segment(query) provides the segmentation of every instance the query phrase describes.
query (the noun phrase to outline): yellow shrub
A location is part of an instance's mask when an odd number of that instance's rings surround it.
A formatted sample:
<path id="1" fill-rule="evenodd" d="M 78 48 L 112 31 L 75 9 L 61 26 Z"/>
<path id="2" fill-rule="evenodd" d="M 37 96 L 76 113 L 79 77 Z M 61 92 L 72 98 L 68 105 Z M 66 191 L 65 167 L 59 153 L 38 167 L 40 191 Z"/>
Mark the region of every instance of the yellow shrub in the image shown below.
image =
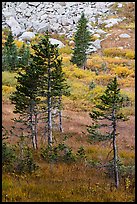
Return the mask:
<path id="1" fill-rule="evenodd" d="M 135 52 L 132 50 L 127 50 L 126 55 L 125 54 L 126 58 L 131 59 L 135 59 Z"/>
<path id="2" fill-rule="evenodd" d="M 100 75 L 96 76 L 95 80 L 97 84 L 101 85 L 106 86 L 108 83 L 113 77 L 113 75 L 107 74 L 102 74 L 104 75 Z"/>
<path id="3" fill-rule="evenodd" d="M 65 53 L 66 54 L 71 54 L 72 52 L 72 50 L 70 46 L 66 45 L 66 46 L 59 49 L 59 54 Z"/>
<path id="4" fill-rule="evenodd" d="M 125 57 L 130 59 L 134 59 L 135 57 L 135 51 L 130 49 L 122 49 L 115 47 L 111 48 L 107 48 L 103 50 L 104 55 L 107 56 L 111 56 L 115 57 L 116 56 L 121 57 Z"/>
<path id="5" fill-rule="evenodd" d="M 86 65 L 87 69 L 92 69 L 90 70 L 95 71 L 97 69 L 102 69 L 102 65 L 104 64 L 104 60 L 98 55 L 95 55 L 91 56 L 91 58 L 87 59 L 87 64 Z"/>
<path id="6" fill-rule="evenodd" d="M 127 65 L 129 64 L 129 60 L 120 58 L 120 57 L 115 58 L 113 57 L 104 57 L 104 61 L 110 64 L 115 64 L 122 65 L 120 64 Z"/>
<path id="7" fill-rule="evenodd" d="M 95 88 L 90 91 L 90 100 L 94 103 L 96 103 L 101 95 L 102 95 L 105 89 L 105 87 L 103 86 L 97 85 Z"/>
<path id="8" fill-rule="evenodd" d="M 17 73 L 10 73 L 9 71 L 5 71 L 3 72 L 2 73 L 2 85 L 4 85 L 14 87 L 17 85 L 17 79 L 14 77 L 17 76 Z"/>
<path id="9" fill-rule="evenodd" d="M 121 65 L 121 67 L 119 66 L 115 68 L 113 68 L 112 72 L 113 70 L 113 74 L 114 73 L 119 77 L 123 77 L 124 78 L 131 74 L 132 72 L 132 70 L 130 70 L 126 67 L 122 67 Z"/>
<path id="10" fill-rule="evenodd" d="M 23 42 L 22 41 L 14 40 L 15 43 L 18 48 L 21 48 L 23 46 Z"/>
<path id="11" fill-rule="evenodd" d="M 3 84 L 2 89 L 3 94 L 8 94 L 12 93 L 15 89 L 14 87 L 6 86 L 4 86 Z"/>

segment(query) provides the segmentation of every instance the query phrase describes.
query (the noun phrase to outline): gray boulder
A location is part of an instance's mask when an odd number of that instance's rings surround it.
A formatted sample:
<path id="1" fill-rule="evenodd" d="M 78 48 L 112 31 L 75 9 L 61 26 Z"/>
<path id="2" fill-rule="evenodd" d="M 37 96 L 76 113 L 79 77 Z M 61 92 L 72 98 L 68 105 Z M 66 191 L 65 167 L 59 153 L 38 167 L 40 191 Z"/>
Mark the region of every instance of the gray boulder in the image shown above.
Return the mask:
<path id="1" fill-rule="evenodd" d="M 14 17 L 11 16 L 10 18 L 6 20 L 6 24 L 10 27 L 13 35 L 16 36 L 20 35 L 23 31 L 22 31 L 21 27 L 17 21 L 16 21 Z"/>
<path id="2" fill-rule="evenodd" d="M 61 48 L 65 46 L 62 42 L 58 40 L 53 38 L 49 38 L 50 42 L 50 43 L 54 45 L 54 44 L 58 44 L 58 48 Z"/>
<path id="3" fill-rule="evenodd" d="M 125 33 L 124 34 L 120 34 L 119 37 L 122 38 L 130 38 L 131 36 Z"/>
<path id="4" fill-rule="evenodd" d="M 31 41 L 31 39 L 35 37 L 35 34 L 32 32 L 24 32 L 19 38 L 20 41 Z"/>

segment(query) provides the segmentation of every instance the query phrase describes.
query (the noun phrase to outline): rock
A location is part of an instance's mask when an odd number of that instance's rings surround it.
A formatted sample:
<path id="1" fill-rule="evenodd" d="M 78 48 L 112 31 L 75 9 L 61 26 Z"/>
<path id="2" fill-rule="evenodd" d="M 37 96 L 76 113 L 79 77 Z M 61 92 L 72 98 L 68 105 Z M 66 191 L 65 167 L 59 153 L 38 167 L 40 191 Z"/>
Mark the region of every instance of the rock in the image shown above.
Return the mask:
<path id="1" fill-rule="evenodd" d="M 74 46 L 74 44 L 75 44 L 73 40 L 70 40 L 69 43 L 70 46 Z"/>
<path id="2" fill-rule="evenodd" d="M 39 25 L 39 28 L 37 30 L 38 33 L 42 33 L 48 31 L 50 32 L 51 28 L 50 29 L 50 24 L 48 23 L 43 23 L 42 21 L 42 25 Z"/>
<path id="3" fill-rule="evenodd" d="M 101 29 L 96 29 L 96 31 L 95 32 L 101 35 L 102 34 L 106 34 L 106 32 Z"/>
<path id="4" fill-rule="evenodd" d="M 104 20 L 104 23 L 108 25 L 105 25 L 105 27 L 106 28 L 112 27 L 114 25 L 119 23 L 117 22 L 120 22 L 124 19 L 120 18 L 110 18 L 112 19 Z"/>
<path id="5" fill-rule="evenodd" d="M 47 14 L 45 14 L 40 17 L 40 18 L 42 21 L 46 19 L 47 18 Z"/>
<path id="6" fill-rule="evenodd" d="M 13 16 L 17 22 L 15 23 L 14 30 L 15 35 L 21 34 L 21 29 L 26 31 L 31 28 L 31 30 L 37 33 L 42 32 L 49 31 L 54 32 L 59 34 L 64 33 L 68 37 L 73 37 L 76 30 L 77 23 L 81 16 L 81 13 L 84 11 L 86 17 L 91 25 L 88 26 L 89 32 L 90 30 L 91 35 L 96 33 L 100 35 L 106 33 L 102 30 L 103 33 L 96 32 L 99 28 L 100 25 L 104 23 L 107 14 L 111 14 L 115 15 L 113 11 L 108 8 L 115 3 L 114 2 L 2 2 L 2 25 L 9 25 L 5 22 Z M 106 26 L 110 27 L 116 23 L 114 19 L 110 21 L 110 19 L 106 22 Z M 18 27 L 17 25 L 18 22 Z"/>
<path id="7" fill-rule="evenodd" d="M 60 25 L 59 23 L 55 23 L 51 25 L 50 23 L 50 27 L 53 31 L 57 31 L 59 29 Z"/>
<path id="8" fill-rule="evenodd" d="M 22 33 L 22 31 L 21 27 L 17 21 L 16 21 L 14 17 L 10 17 L 7 21 L 6 19 L 6 24 L 10 27 L 13 34 L 13 35 L 17 36 Z"/>
<path id="9" fill-rule="evenodd" d="M 125 33 L 124 34 L 120 34 L 119 37 L 122 38 L 130 38 L 131 36 Z"/>
<path id="10" fill-rule="evenodd" d="M 33 6 L 37 6 L 41 3 L 39 2 L 28 2 L 28 4 Z"/>
<path id="11" fill-rule="evenodd" d="M 98 39 L 94 41 L 93 44 L 97 49 L 101 49 L 101 43 L 100 45 L 101 40 Z"/>
<path id="12" fill-rule="evenodd" d="M 123 7 L 122 3 L 119 3 L 117 7 L 120 8 L 122 8 Z"/>
<path id="13" fill-rule="evenodd" d="M 54 44 L 58 44 L 58 48 L 61 48 L 65 46 L 62 42 L 58 40 L 53 38 L 49 38 L 50 42 L 50 43 L 54 45 Z"/>
<path id="14" fill-rule="evenodd" d="M 101 35 L 97 34 L 92 35 L 96 38 L 100 38 L 100 36 Z"/>
<path id="15" fill-rule="evenodd" d="M 32 39 L 33 37 L 34 39 L 35 35 L 33 32 L 24 32 L 19 38 L 20 41 L 31 41 Z"/>

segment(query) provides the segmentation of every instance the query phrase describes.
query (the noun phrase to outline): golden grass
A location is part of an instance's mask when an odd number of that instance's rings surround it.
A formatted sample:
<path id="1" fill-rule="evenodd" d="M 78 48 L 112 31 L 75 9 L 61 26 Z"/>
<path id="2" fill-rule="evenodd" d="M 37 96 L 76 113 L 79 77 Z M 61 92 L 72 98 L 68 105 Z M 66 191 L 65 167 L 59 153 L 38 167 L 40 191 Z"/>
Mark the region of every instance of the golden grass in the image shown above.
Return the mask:
<path id="1" fill-rule="evenodd" d="M 107 178 L 103 172 L 85 165 L 84 163 L 66 164 L 65 163 L 59 164 L 48 164 L 42 162 L 41 167 L 36 173 L 32 175 L 28 175 L 20 176 L 14 174 L 8 175 L 4 172 L 3 175 L 2 191 L 3 191 L 2 201 L 15 202 L 76 202 L 101 202 L 130 201 L 134 202 L 134 188 L 129 187 L 126 191 L 125 186 L 121 183 L 120 189 L 116 190 L 113 184 L 113 180 Z"/>

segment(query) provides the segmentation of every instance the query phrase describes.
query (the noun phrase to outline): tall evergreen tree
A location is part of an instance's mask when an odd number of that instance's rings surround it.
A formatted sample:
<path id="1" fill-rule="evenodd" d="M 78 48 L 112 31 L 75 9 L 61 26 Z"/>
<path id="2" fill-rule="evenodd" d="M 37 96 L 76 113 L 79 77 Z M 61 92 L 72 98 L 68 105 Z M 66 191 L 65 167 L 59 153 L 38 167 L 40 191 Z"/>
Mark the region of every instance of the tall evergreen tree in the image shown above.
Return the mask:
<path id="1" fill-rule="evenodd" d="M 57 97 L 59 97 L 60 104 L 61 104 L 61 97 L 64 93 L 67 88 L 65 81 L 64 75 L 62 71 L 62 59 L 59 58 L 58 48 L 56 47 L 59 45 L 54 45 L 50 43 L 48 32 L 43 39 L 42 37 L 41 40 L 38 45 L 33 45 L 32 48 L 33 48 L 35 52 L 34 59 L 36 62 L 38 66 L 42 66 L 44 73 L 44 74 L 41 78 L 43 85 L 41 96 L 45 97 L 47 104 L 46 108 L 47 118 L 47 122 L 46 126 L 49 126 L 47 127 L 48 137 L 48 142 L 49 146 L 52 146 L 53 141 L 52 137 L 52 133 L 53 113 L 53 109 L 57 100 Z M 58 106 L 59 107 L 61 108 L 61 105 Z"/>
<path id="2" fill-rule="evenodd" d="M 17 81 L 16 91 L 11 95 L 10 99 L 13 104 L 15 104 L 15 108 L 14 112 L 20 114 L 20 122 L 21 120 L 22 124 L 26 124 L 29 129 L 31 133 L 30 138 L 31 136 L 33 147 L 35 150 L 37 147 L 37 117 L 39 112 L 38 105 L 40 101 L 39 96 L 40 87 L 42 86 L 41 84 L 41 80 L 40 80 L 44 73 L 43 70 L 32 61 L 31 64 L 23 69 L 23 72 L 18 72 Z"/>
<path id="3" fill-rule="evenodd" d="M 12 35 L 12 32 L 10 31 L 6 42 L 5 43 L 2 54 L 2 70 L 5 71 L 5 70 L 10 71 L 15 71 L 18 65 L 18 61 L 17 48 L 14 42 L 14 39 Z"/>
<path id="4" fill-rule="evenodd" d="M 74 50 L 71 60 L 72 63 L 77 65 L 78 67 L 83 68 L 85 69 L 87 57 L 87 50 L 90 44 L 90 33 L 87 27 L 88 27 L 87 24 L 88 20 L 85 17 L 84 12 L 83 14 L 82 12 L 81 17 L 78 22 L 77 29 L 76 33 L 75 34 L 74 40 L 75 44 Z"/>
<path id="5" fill-rule="evenodd" d="M 103 141 L 108 140 L 112 141 L 113 147 L 113 161 L 112 159 L 113 164 L 113 168 L 116 188 L 118 188 L 119 184 L 119 179 L 118 160 L 118 156 L 116 140 L 117 132 L 117 124 L 118 120 L 125 120 L 125 116 L 122 114 L 120 114 L 119 110 L 121 109 L 124 102 L 124 98 L 123 97 L 120 93 L 120 89 L 117 82 L 117 78 L 115 76 L 114 79 L 108 84 L 106 89 L 102 96 L 101 95 L 99 103 L 95 105 L 95 107 L 90 114 L 90 116 L 93 120 L 92 126 L 89 126 L 87 130 L 88 130 L 89 134 L 89 138 L 91 142 L 94 141 Z M 106 132 L 104 135 L 101 128 L 103 127 L 107 128 Z"/>

